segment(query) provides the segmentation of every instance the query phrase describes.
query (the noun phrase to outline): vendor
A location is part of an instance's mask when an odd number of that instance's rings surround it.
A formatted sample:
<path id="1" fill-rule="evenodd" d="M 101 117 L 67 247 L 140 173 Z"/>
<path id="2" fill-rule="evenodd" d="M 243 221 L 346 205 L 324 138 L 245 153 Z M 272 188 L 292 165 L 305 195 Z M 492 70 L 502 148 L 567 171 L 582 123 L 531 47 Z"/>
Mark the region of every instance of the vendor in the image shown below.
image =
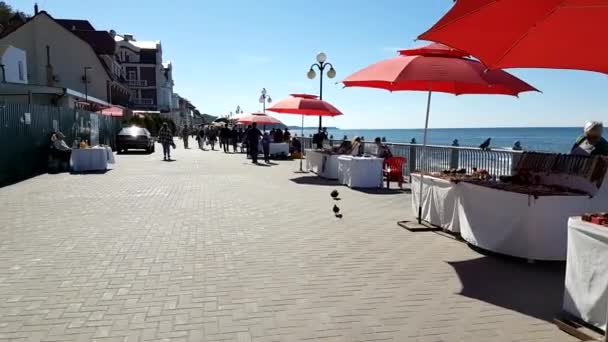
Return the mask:
<path id="1" fill-rule="evenodd" d="M 51 136 L 51 139 L 54 151 L 54 155 L 58 157 L 61 161 L 69 161 L 71 154 L 71 149 L 66 143 L 64 134 L 60 132 L 57 132 Z"/>
<path id="2" fill-rule="evenodd" d="M 389 147 L 382 143 L 382 142 L 381 138 L 377 137 L 376 139 L 375 137 L 375 144 L 377 148 L 376 156 L 380 158 L 389 158 L 393 155 L 392 154 L 390 150 Z"/>
<path id="3" fill-rule="evenodd" d="M 603 126 L 602 122 L 592 121 L 586 124 L 584 128 L 584 135 L 578 138 L 571 150 L 571 154 L 591 156 L 597 155 L 608 156 L 608 142 L 602 137 L 603 131 Z"/>
<path id="4" fill-rule="evenodd" d="M 357 136 L 356 136 L 351 143 L 351 149 L 350 154 L 353 156 L 361 156 L 363 153 L 363 146 L 361 142 L 361 138 Z"/>

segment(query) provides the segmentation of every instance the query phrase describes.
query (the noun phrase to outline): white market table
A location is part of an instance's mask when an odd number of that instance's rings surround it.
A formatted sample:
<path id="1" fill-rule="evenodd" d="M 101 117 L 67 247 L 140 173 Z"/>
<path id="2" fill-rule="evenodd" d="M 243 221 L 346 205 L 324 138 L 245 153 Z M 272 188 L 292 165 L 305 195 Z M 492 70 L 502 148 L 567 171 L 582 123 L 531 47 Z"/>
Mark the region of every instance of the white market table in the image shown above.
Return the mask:
<path id="1" fill-rule="evenodd" d="M 382 188 L 382 171 L 384 158 L 368 157 L 340 156 L 338 159 L 338 178 L 339 182 L 352 188 Z"/>
<path id="2" fill-rule="evenodd" d="M 325 153 L 324 152 L 311 149 L 305 149 L 306 163 L 306 168 L 311 171 L 315 173 L 319 176 L 323 178 L 330 179 L 338 179 L 338 158 L 340 155 Z"/>
<path id="3" fill-rule="evenodd" d="M 289 144 L 287 143 L 270 143 L 269 148 L 269 154 L 272 156 L 283 155 L 288 156 L 289 154 Z"/>
<path id="4" fill-rule="evenodd" d="M 112 151 L 109 147 L 95 147 L 91 148 L 75 149 L 71 151 L 71 158 L 70 162 L 72 171 L 76 172 L 93 171 L 104 171 L 108 169 L 108 163 L 113 164 L 114 162 L 114 157 Z"/>
<path id="5" fill-rule="evenodd" d="M 460 233 L 460 224 L 458 214 L 459 188 L 460 184 L 453 183 L 443 179 L 425 175 L 424 178 L 422 214 L 422 219 L 434 225 L 455 233 Z M 414 213 L 418 212 L 420 191 L 412 191 L 412 207 Z M 421 176 L 418 174 L 411 174 L 411 189 L 419 189 Z"/>
<path id="6" fill-rule="evenodd" d="M 568 222 L 568 246 L 564 296 L 563 303 L 563 310 L 605 331 L 608 306 L 608 228 L 583 221 L 580 217 L 571 217 Z"/>
<path id="7" fill-rule="evenodd" d="M 464 240 L 473 245 L 490 251 L 531 260 L 549 260 L 562 261 L 566 259 L 567 232 L 567 223 L 570 216 L 575 216 L 589 211 L 593 206 L 593 200 L 587 196 L 545 196 L 535 197 L 531 195 L 499 190 L 460 181 L 459 186 L 457 204 L 461 235 Z"/>

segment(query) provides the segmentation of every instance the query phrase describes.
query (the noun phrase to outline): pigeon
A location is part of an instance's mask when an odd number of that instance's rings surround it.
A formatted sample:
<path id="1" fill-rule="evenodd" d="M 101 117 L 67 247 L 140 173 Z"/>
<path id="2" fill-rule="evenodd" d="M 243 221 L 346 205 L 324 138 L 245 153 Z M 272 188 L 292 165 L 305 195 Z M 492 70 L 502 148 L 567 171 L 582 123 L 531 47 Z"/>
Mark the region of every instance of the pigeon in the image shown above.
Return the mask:
<path id="1" fill-rule="evenodd" d="M 339 193 L 338 191 L 334 189 L 330 194 L 330 195 L 334 200 L 338 200 Z"/>
<path id="2" fill-rule="evenodd" d="M 483 142 L 479 147 L 479 148 L 483 150 L 487 150 L 489 147 L 491 142 L 491 138 L 489 138 Z"/>
<path id="3" fill-rule="evenodd" d="M 338 216 L 339 218 L 339 214 L 340 216 L 341 218 L 341 214 L 338 213 L 340 213 L 340 208 L 336 205 L 333 206 L 333 211 L 337 218 Z"/>

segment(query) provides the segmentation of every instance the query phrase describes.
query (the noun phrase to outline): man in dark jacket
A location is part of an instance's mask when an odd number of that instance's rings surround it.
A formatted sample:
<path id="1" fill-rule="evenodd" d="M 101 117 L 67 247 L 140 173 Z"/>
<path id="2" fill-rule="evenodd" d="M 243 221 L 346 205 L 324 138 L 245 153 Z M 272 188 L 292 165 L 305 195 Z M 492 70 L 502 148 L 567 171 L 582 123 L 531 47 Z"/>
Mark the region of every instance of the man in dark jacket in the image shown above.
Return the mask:
<path id="1" fill-rule="evenodd" d="M 168 125 L 165 121 L 158 133 L 158 138 L 163 148 L 164 161 L 171 161 L 170 148 L 175 146 L 173 139 L 173 132 L 169 129 Z"/>
<path id="2" fill-rule="evenodd" d="M 262 132 L 257 128 L 257 124 L 253 123 L 250 129 L 247 130 L 246 135 L 246 139 L 248 146 L 249 153 L 252 159 L 252 163 L 257 164 L 259 150 L 259 142 L 261 135 L 262 137 Z"/>

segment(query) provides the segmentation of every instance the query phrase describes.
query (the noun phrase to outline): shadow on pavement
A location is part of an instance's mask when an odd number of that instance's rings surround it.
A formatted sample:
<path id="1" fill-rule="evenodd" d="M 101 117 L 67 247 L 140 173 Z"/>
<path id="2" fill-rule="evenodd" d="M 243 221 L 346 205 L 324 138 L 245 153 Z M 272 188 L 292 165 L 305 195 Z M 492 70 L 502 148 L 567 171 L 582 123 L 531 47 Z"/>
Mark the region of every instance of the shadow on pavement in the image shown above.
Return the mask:
<path id="1" fill-rule="evenodd" d="M 75 175 L 94 175 L 105 174 L 111 171 L 113 169 L 105 169 L 107 170 L 102 170 L 86 171 L 78 172 L 74 171 L 70 171 L 70 174 Z"/>
<path id="2" fill-rule="evenodd" d="M 404 189 L 397 189 L 375 188 L 353 188 L 354 191 L 356 191 L 368 194 L 375 195 L 395 195 L 407 193 L 411 193 L 408 190 Z"/>
<path id="3" fill-rule="evenodd" d="M 304 176 L 300 177 L 289 179 L 296 184 L 309 185 L 333 186 L 337 186 L 340 185 L 337 181 L 333 180 L 328 180 L 321 178 L 317 176 Z"/>
<path id="4" fill-rule="evenodd" d="M 130 151 L 121 152 L 116 154 L 123 155 L 148 155 L 153 154 L 149 152 L 144 150 L 128 150 Z"/>
<path id="5" fill-rule="evenodd" d="M 540 262 L 532 264 L 506 257 L 490 256 L 485 256 L 480 258 L 455 262 L 447 262 L 453 267 L 461 281 L 462 287 L 460 295 L 479 300 L 549 322 L 560 312 L 564 291 L 564 284 L 565 264 L 560 262 Z"/>

